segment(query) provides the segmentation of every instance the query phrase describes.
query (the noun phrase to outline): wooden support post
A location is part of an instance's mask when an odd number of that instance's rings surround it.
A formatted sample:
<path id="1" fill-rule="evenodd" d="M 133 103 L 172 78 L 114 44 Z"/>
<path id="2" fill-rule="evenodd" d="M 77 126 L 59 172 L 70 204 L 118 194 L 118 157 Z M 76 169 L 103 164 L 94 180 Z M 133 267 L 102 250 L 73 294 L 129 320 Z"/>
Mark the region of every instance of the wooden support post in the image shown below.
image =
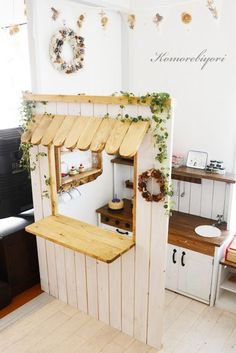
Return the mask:
<path id="1" fill-rule="evenodd" d="M 57 191 L 57 187 L 56 182 L 57 179 L 56 174 L 55 153 L 55 149 L 53 145 L 50 145 L 48 148 L 48 157 L 49 165 L 50 189 L 50 193 L 51 209 L 52 215 L 57 215 L 58 213 Z"/>

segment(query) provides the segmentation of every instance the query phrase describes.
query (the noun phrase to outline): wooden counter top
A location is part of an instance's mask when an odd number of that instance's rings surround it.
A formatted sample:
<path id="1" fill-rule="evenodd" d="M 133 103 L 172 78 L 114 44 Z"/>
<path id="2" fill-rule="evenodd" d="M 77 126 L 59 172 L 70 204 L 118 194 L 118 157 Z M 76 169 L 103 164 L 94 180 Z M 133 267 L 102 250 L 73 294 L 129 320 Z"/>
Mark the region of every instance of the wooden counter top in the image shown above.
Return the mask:
<path id="1" fill-rule="evenodd" d="M 108 204 L 107 204 L 96 210 L 96 212 L 108 217 L 115 218 L 122 221 L 131 223 L 131 225 L 133 221 L 132 208 L 131 200 L 123 198 L 124 204 L 124 208 L 120 210 L 111 210 L 108 206 Z"/>
<path id="2" fill-rule="evenodd" d="M 236 175 L 229 173 L 222 175 L 219 174 L 206 172 L 205 170 L 198 169 L 186 167 L 181 167 L 177 168 L 173 168 L 172 171 L 172 177 L 173 179 L 178 176 L 180 176 L 192 178 L 206 179 L 223 182 L 228 183 L 236 183 Z"/>
<path id="3" fill-rule="evenodd" d="M 109 231 L 83 222 L 67 217 L 60 215 L 55 216 L 49 216 L 26 227 L 26 231 L 32 234 L 39 236 L 55 243 L 79 252 L 104 262 L 108 263 L 112 262 L 134 246 L 135 244 L 132 238 L 119 235 Z"/>
<path id="4" fill-rule="evenodd" d="M 216 222 L 214 220 L 197 216 L 174 211 L 172 216 L 170 217 L 169 226 L 169 231 L 168 242 L 175 245 L 184 246 L 189 249 L 213 256 L 215 247 L 219 247 L 222 245 L 226 238 L 232 234 L 224 229 L 226 229 L 226 223 L 224 223 L 219 227 L 222 231 L 222 235 L 219 237 L 211 238 L 198 236 L 195 232 L 195 228 L 200 225 L 211 225 Z"/>

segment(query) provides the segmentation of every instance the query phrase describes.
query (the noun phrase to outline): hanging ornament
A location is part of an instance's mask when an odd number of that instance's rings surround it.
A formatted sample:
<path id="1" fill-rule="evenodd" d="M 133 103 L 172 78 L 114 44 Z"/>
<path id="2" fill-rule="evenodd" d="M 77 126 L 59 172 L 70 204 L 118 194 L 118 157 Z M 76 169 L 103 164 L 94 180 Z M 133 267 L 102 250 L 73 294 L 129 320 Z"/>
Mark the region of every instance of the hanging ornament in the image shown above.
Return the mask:
<path id="1" fill-rule="evenodd" d="M 181 18 L 182 18 L 182 22 L 185 24 L 189 24 L 192 20 L 192 18 L 191 14 L 187 13 L 183 12 L 185 13 L 182 13 Z"/>
<path id="2" fill-rule="evenodd" d="M 80 29 L 82 27 L 85 17 L 84 13 L 83 15 L 82 13 L 78 18 L 77 23 L 77 25 Z"/>
<path id="3" fill-rule="evenodd" d="M 60 12 L 53 7 L 51 7 L 52 14 L 51 18 L 55 21 L 56 21 L 60 13 Z"/>
<path id="4" fill-rule="evenodd" d="M 11 25 L 9 28 L 9 34 L 12 35 L 13 35 L 19 32 L 20 28 L 19 29 L 19 25 Z"/>
<path id="5" fill-rule="evenodd" d="M 153 19 L 153 22 L 158 28 L 160 24 L 163 19 L 163 16 L 162 16 L 158 13 L 157 12 Z"/>
<path id="6" fill-rule="evenodd" d="M 101 17 L 101 24 L 104 30 L 105 28 L 106 30 L 106 27 L 108 23 L 108 17 L 107 17 L 105 12 L 102 10 L 99 14 Z"/>
<path id="7" fill-rule="evenodd" d="M 218 12 L 216 6 L 214 2 L 214 0 L 207 0 L 207 6 L 210 11 L 215 19 L 218 19 Z"/>
<path id="8" fill-rule="evenodd" d="M 128 14 L 128 24 L 130 29 L 134 29 L 136 20 L 136 18 L 134 14 L 130 14 L 129 16 Z"/>

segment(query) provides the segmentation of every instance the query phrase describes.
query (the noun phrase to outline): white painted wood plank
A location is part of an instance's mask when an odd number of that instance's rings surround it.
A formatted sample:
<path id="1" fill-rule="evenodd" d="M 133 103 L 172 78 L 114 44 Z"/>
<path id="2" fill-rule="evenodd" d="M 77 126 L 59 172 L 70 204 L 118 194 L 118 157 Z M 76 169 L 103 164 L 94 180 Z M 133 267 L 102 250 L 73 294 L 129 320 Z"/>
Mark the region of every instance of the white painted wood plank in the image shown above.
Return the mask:
<path id="1" fill-rule="evenodd" d="M 200 216 L 201 210 L 201 190 L 202 192 L 201 184 L 190 183 L 190 212 L 188 213 L 195 215 Z"/>
<path id="2" fill-rule="evenodd" d="M 100 261 L 97 261 L 97 265 L 98 295 L 98 305 L 99 311 L 98 316 L 101 321 L 107 324 L 109 324 L 110 320 L 109 315 L 109 279 L 108 268 L 108 264 L 105 263 Z"/>
<path id="3" fill-rule="evenodd" d="M 216 220 L 218 215 L 223 215 L 224 213 L 225 192 L 225 183 L 214 181 L 213 184 L 214 185 L 213 192 L 213 199 L 212 214 L 211 218 Z"/>
<path id="4" fill-rule="evenodd" d="M 37 243 L 38 258 L 39 264 L 40 279 L 41 289 L 47 293 L 49 293 L 49 283 L 48 272 L 47 261 L 46 246 L 46 242 L 43 238 L 39 237 L 36 237 Z"/>
<path id="5" fill-rule="evenodd" d="M 180 184 L 180 189 L 179 206 L 179 210 L 180 212 L 189 213 L 190 209 L 190 183 L 188 182 L 181 181 Z"/>
<path id="6" fill-rule="evenodd" d="M 82 103 L 81 106 L 81 116 L 94 116 L 94 106 L 95 105 L 91 104 Z"/>
<path id="7" fill-rule="evenodd" d="M 68 303 L 67 292 L 66 279 L 65 262 L 65 258 L 64 247 L 63 247 L 59 245 L 55 244 L 55 248 L 56 266 L 57 274 L 58 294 L 58 299 L 66 303 Z"/>
<path id="8" fill-rule="evenodd" d="M 35 166 L 34 170 L 31 171 L 31 177 L 32 193 L 34 208 L 34 216 L 36 221 L 43 218 L 43 206 L 41 194 L 41 178 L 40 167 L 39 163 L 36 163 L 36 157 L 39 151 L 38 146 L 34 146 L 30 149 L 31 167 Z M 37 244 L 38 256 L 39 266 L 41 289 L 48 293 L 49 293 L 48 275 L 47 260 L 45 240 L 36 236 Z"/>
<path id="9" fill-rule="evenodd" d="M 53 102 L 48 102 L 45 107 L 45 112 L 47 112 L 49 114 L 57 114 L 57 103 Z"/>
<path id="10" fill-rule="evenodd" d="M 109 292 L 110 296 L 110 325 L 115 328 L 116 328 L 121 331 L 121 260 L 120 258 L 109 264 L 109 282 L 110 288 Z"/>
<path id="11" fill-rule="evenodd" d="M 48 272 L 49 284 L 49 293 L 53 296 L 57 298 L 58 298 L 58 291 L 57 278 L 56 265 L 55 252 L 55 248 L 54 243 L 50 242 L 51 241 L 46 241 L 46 245 L 47 261 Z"/>
<path id="12" fill-rule="evenodd" d="M 76 252 L 75 255 L 75 269 L 76 275 L 77 295 L 77 299 L 78 307 L 82 312 L 86 313 L 88 312 L 87 293 L 87 279 L 86 272 L 85 259 L 85 255 Z"/>
<path id="13" fill-rule="evenodd" d="M 135 255 L 134 248 L 123 255 L 121 259 L 122 263 L 122 332 L 123 332 L 133 337 L 134 329 L 134 293 L 135 271 Z"/>
<path id="14" fill-rule="evenodd" d="M 81 107 L 80 103 L 68 103 L 68 115 L 76 115 L 80 116 L 81 114 Z"/>
<path id="15" fill-rule="evenodd" d="M 98 319 L 98 295 L 97 290 L 98 292 L 97 283 L 97 275 L 96 260 L 87 256 L 86 257 L 86 262 L 87 282 L 87 288 L 88 308 L 88 314 Z"/>
<path id="16" fill-rule="evenodd" d="M 61 115 L 67 115 L 69 114 L 68 109 L 68 103 L 58 102 L 56 104 L 56 114 Z"/>
<path id="17" fill-rule="evenodd" d="M 146 202 L 139 191 L 137 191 L 136 206 L 136 231 L 135 276 L 135 309 L 134 332 L 134 337 L 143 342 L 146 342 L 147 334 L 148 297 L 149 283 L 149 261 L 151 222 L 151 202 Z M 153 160 L 150 154 L 153 149 L 153 143 L 151 134 L 145 135 L 145 137 L 137 155 L 137 176 L 154 166 L 153 165 Z M 151 158 L 146 158 L 148 154 Z"/>
<path id="18" fill-rule="evenodd" d="M 38 161 L 40 168 L 41 188 L 41 194 L 43 209 L 43 217 L 47 217 L 47 216 L 51 215 L 51 205 L 50 200 L 49 187 L 46 182 L 46 181 L 49 177 L 48 155 L 48 150 L 47 148 L 43 146 L 39 146 L 39 153 L 43 154 L 38 156 Z"/>
<path id="19" fill-rule="evenodd" d="M 228 222 L 228 218 L 230 206 L 229 207 L 230 203 L 230 184 L 225 183 L 225 194 L 224 211 L 224 219 L 227 223 Z"/>
<path id="20" fill-rule="evenodd" d="M 75 252 L 67 248 L 65 248 L 65 263 L 66 281 L 68 304 L 69 304 L 74 307 L 78 307 L 77 302 L 77 291 L 76 282 L 75 263 Z"/>
<path id="21" fill-rule="evenodd" d="M 104 117 L 108 112 L 108 106 L 105 104 L 94 104 L 94 116 L 99 117 Z"/>
<path id="22" fill-rule="evenodd" d="M 172 198 L 173 202 L 173 210 L 178 211 L 179 209 L 179 199 L 180 185 L 180 181 L 176 180 L 172 180 L 173 190 L 173 194 Z"/>
<path id="23" fill-rule="evenodd" d="M 201 211 L 200 213 L 201 217 L 210 218 L 211 218 L 212 210 L 213 191 L 213 181 L 204 179 L 202 179 L 202 188 L 201 207 Z"/>

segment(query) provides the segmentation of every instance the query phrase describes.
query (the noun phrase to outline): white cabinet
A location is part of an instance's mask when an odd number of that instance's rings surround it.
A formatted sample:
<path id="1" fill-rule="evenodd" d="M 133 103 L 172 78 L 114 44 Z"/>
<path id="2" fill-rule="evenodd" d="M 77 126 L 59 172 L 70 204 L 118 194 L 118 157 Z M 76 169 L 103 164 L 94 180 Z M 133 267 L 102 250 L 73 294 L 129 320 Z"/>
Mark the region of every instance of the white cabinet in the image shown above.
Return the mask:
<path id="1" fill-rule="evenodd" d="M 210 301 L 210 297 L 212 281 L 213 267 L 213 257 L 170 244 L 168 244 L 167 266 L 166 269 L 166 288 L 207 303 L 211 302 Z"/>

